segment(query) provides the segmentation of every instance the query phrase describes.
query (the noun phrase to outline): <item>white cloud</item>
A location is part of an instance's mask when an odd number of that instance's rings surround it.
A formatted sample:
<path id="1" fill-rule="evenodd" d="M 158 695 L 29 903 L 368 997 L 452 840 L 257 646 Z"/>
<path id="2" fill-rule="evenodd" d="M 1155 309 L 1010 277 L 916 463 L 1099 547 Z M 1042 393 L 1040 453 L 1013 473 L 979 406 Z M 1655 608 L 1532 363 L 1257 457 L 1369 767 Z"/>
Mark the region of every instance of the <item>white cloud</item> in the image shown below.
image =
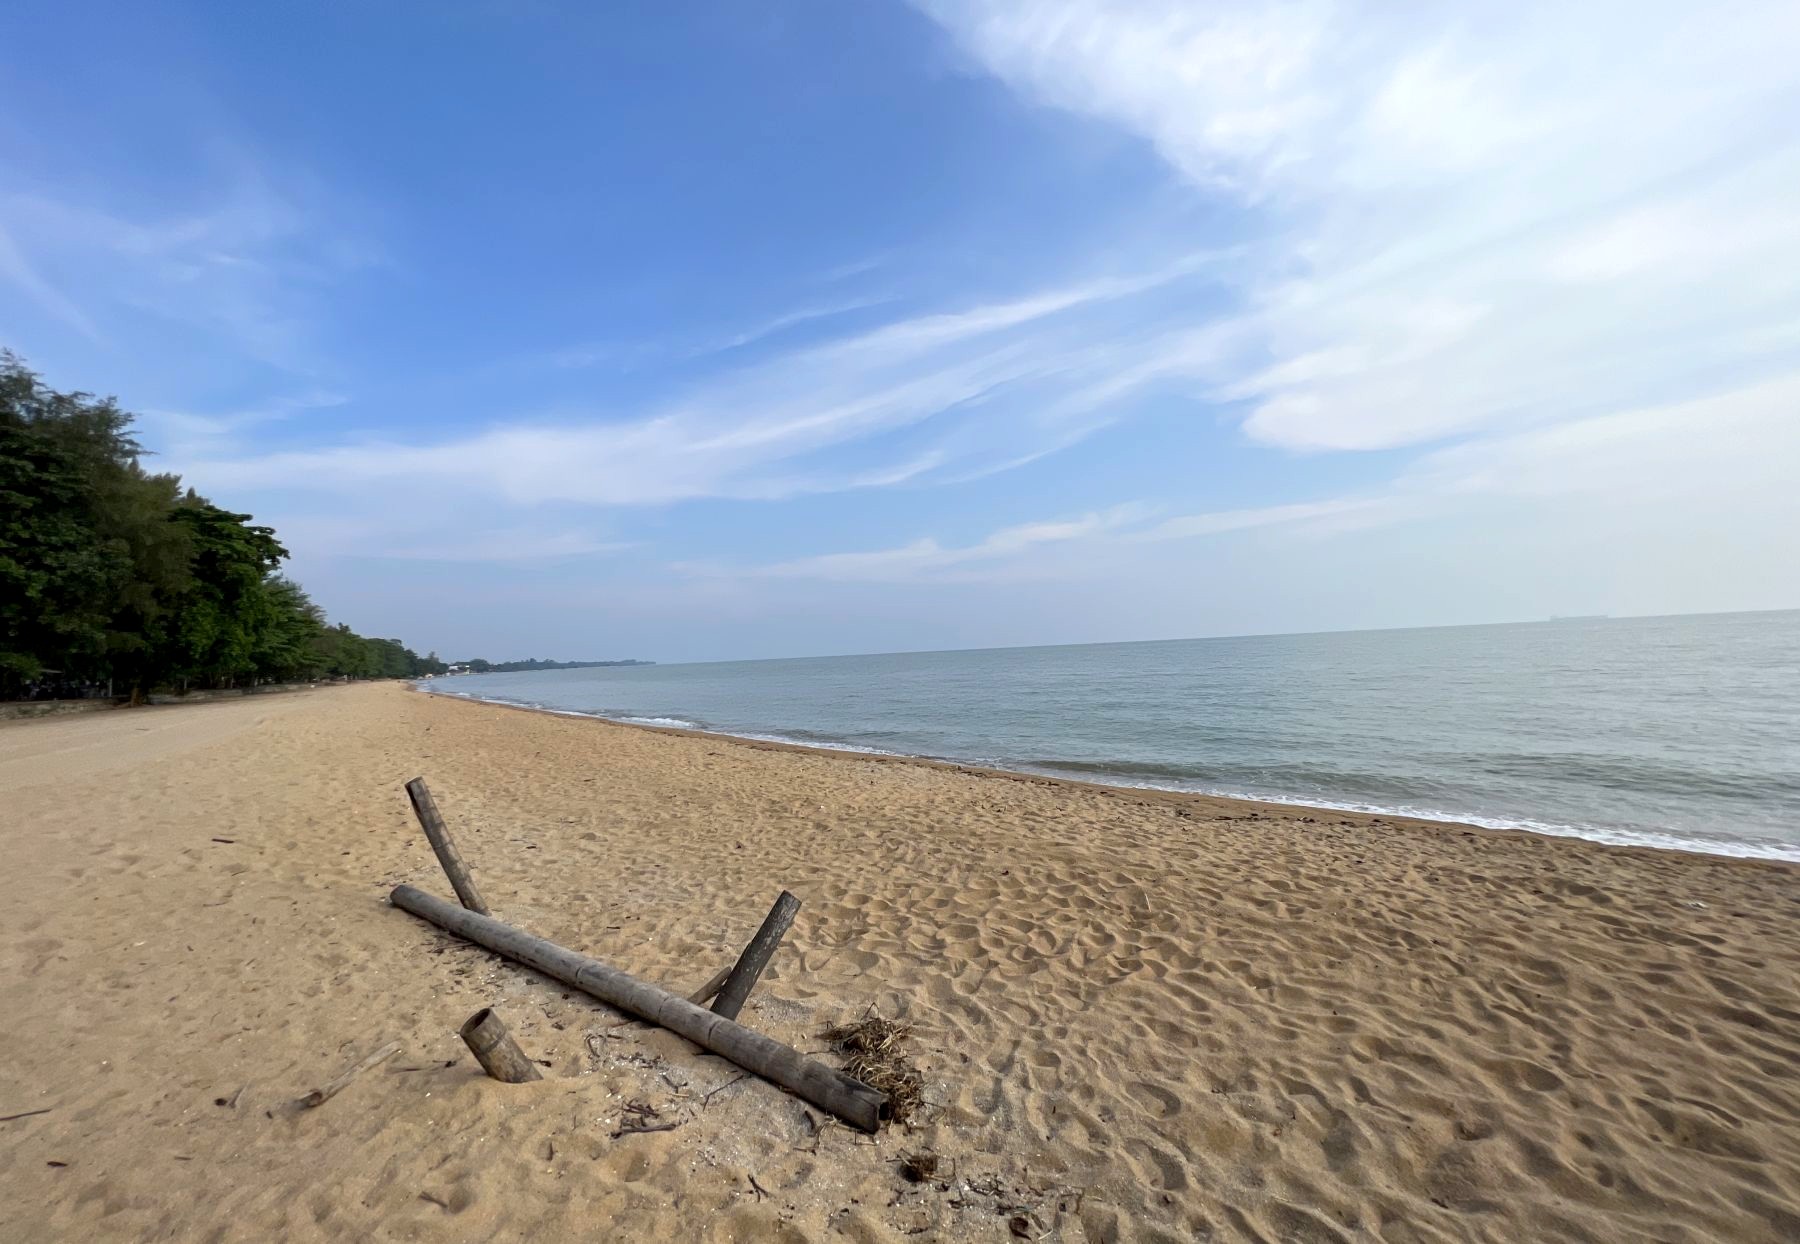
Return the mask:
<path id="1" fill-rule="evenodd" d="M 1213 395 L 1247 402 L 1246 433 L 1264 444 L 1309 450 L 1382 448 L 1573 416 L 1719 387 L 1795 361 L 1791 334 L 1773 359 L 1755 330 L 1800 315 L 1800 212 L 1800 130 L 1800 8 L 1766 4 L 1530 4 L 1478 7 L 1314 3 L 1188 3 L 1184 0 L 928 0 L 923 4 L 982 66 L 1038 101 L 1112 121 L 1141 136 L 1203 192 L 1235 202 L 1263 227 L 1245 262 L 1238 328 L 1263 357 L 1248 369 L 1237 351 L 1207 373 Z"/>
<path id="2" fill-rule="evenodd" d="M 1564 497 L 1592 499 L 1618 508 L 1671 507 L 1699 498 L 1723 499 L 1746 513 L 1785 509 L 1800 519 L 1800 488 L 1795 487 L 1794 465 L 1800 462 L 1800 371 L 1708 397 L 1600 415 L 1440 449 L 1412 464 L 1395 486 L 1405 493 L 1444 499 L 1478 495 L 1538 499 Z M 1745 537 L 1754 539 L 1762 533 L 1748 525 Z"/>

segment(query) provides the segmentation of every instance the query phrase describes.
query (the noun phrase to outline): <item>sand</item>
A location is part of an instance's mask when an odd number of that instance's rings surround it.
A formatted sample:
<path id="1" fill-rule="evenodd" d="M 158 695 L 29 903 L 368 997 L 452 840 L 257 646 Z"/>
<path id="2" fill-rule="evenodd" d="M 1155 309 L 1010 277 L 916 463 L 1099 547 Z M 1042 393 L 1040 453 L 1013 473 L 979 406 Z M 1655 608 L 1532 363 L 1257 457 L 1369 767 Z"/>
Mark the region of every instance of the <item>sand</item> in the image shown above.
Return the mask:
<path id="1" fill-rule="evenodd" d="M 0 847 L 11 884 L 0 911 L 0 1115 L 49 1111 L 0 1123 L 0 1239 L 49 1240 L 1124 1240 L 1800 1240 L 1800 872 L 1794 868 L 1299 809 L 1142 793 L 596 723 L 440 699 L 377 685 L 0 725 Z M 449 895 L 401 788 L 425 774 L 497 916 L 685 993 L 733 958 L 783 886 L 806 904 L 743 1022 L 810 1051 L 823 1025 L 875 1011 L 909 1020 L 930 1106 L 916 1125 L 864 1137 L 690 1046 L 437 931 L 384 902 L 401 880 Z M 485 1080 L 456 1036 L 462 1019 L 495 1005 L 546 1078 L 520 1087 Z M 404 1050 L 314 1111 L 290 1102 L 391 1039 Z M 911 1151 L 938 1155 L 938 1177 L 909 1184 L 898 1160 Z M 614 1137 L 648 1111 L 674 1129 Z"/>

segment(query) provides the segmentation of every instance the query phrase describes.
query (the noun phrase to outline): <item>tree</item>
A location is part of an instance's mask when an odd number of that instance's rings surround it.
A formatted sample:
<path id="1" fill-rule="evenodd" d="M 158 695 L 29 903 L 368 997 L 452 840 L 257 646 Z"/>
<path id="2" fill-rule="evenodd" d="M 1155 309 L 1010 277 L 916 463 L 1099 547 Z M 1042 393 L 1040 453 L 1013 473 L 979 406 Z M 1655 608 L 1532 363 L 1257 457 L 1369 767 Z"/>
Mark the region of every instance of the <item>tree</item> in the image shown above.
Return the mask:
<path id="1" fill-rule="evenodd" d="M 257 672 L 256 654 L 265 644 L 265 634 L 278 626 L 278 600 L 267 584 L 287 554 L 269 527 L 254 525 L 247 514 L 232 513 L 210 504 L 190 489 L 173 510 L 172 520 L 188 529 L 192 548 L 190 589 L 177 601 L 176 622 L 162 652 L 165 675 L 227 687 Z"/>
<path id="2" fill-rule="evenodd" d="M 159 685 L 214 686 L 331 674 L 350 677 L 408 677 L 445 668 L 434 654 L 422 660 L 397 639 L 366 639 L 342 625 L 330 627 L 299 585 L 277 573 L 287 554 L 272 529 L 211 503 L 172 475 L 146 472 L 139 460 L 142 450 L 131 434 L 132 417 L 112 399 L 50 390 L 11 353 L 0 350 L 0 699 L 124 683 L 135 700 Z"/>
<path id="3" fill-rule="evenodd" d="M 187 554 L 184 535 L 168 526 L 168 508 L 176 487 L 175 477 L 146 474 L 137 463 L 138 446 L 129 434 L 130 417 L 111 400 L 50 391 L 10 353 L 0 352 L 0 671 L 8 681 L 0 690 L 14 694 L 20 682 L 53 670 L 62 682 L 109 678 L 113 653 L 140 650 L 146 626 L 162 612 L 163 599 L 183 587 Z"/>
<path id="4" fill-rule="evenodd" d="M 277 575 L 268 579 L 264 586 L 272 612 L 270 622 L 259 634 L 252 664 L 266 677 L 277 680 L 307 679 L 324 671 L 316 652 L 315 641 L 324 629 L 324 615 L 296 582 Z"/>

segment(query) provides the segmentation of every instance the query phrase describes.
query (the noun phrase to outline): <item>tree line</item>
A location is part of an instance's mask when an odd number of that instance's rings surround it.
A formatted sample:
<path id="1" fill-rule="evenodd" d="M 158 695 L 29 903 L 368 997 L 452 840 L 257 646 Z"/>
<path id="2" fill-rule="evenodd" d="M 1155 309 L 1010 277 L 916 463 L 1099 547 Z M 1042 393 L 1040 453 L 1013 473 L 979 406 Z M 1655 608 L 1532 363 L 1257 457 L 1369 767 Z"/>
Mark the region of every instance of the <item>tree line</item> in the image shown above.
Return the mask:
<path id="1" fill-rule="evenodd" d="M 0 699 L 103 694 L 129 695 L 135 702 L 156 689 L 222 688 L 325 677 L 396 678 L 444 672 L 435 654 L 420 657 L 397 639 L 363 637 L 342 624 L 332 625 L 299 585 L 278 571 L 288 554 L 271 528 L 211 503 L 175 475 L 145 470 L 129 415 L 113 399 L 51 390 L 12 353 L 0 350 Z"/>

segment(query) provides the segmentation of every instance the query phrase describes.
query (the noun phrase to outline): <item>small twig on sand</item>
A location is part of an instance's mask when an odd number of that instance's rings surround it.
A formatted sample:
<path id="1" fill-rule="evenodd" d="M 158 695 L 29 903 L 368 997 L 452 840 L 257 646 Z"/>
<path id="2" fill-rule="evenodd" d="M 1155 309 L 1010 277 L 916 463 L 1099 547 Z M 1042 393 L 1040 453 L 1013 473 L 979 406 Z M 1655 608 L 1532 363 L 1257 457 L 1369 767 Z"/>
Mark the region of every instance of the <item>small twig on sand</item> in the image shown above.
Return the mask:
<path id="1" fill-rule="evenodd" d="M 18 1113 L 5 1116 L 0 1116 L 0 1122 L 7 1122 L 19 1119 L 50 1113 L 53 1108 L 42 1108 Z"/>
<path id="2" fill-rule="evenodd" d="M 769 1193 L 757 1181 L 754 1175 L 752 1174 L 748 1176 L 750 1185 L 757 1198 L 759 1204 Z"/>
<path id="3" fill-rule="evenodd" d="M 623 1136 L 628 1135 L 672 1131 L 682 1125 L 682 1121 L 671 1122 L 649 1125 L 642 1125 L 628 1124 L 611 1133 L 612 1138 L 617 1139 Z"/>
<path id="4" fill-rule="evenodd" d="M 447 1202 L 428 1192 L 422 1191 L 418 1195 L 420 1199 L 435 1205 L 448 1211 L 451 1208 Z"/>
<path id="5" fill-rule="evenodd" d="M 712 1097 L 735 1084 L 751 1077 L 746 1074 L 737 1076 L 704 1094 L 701 1099 L 702 1105 L 708 1103 Z"/>
<path id="6" fill-rule="evenodd" d="M 331 1081 L 299 1098 L 296 1104 L 304 1108 L 313 1108 L 321 1105 L 339 1092 L 361 1073 L 375 1066 L 398 1053 L 402 1047 L 396 1040 L 385 1045 Z"/>

